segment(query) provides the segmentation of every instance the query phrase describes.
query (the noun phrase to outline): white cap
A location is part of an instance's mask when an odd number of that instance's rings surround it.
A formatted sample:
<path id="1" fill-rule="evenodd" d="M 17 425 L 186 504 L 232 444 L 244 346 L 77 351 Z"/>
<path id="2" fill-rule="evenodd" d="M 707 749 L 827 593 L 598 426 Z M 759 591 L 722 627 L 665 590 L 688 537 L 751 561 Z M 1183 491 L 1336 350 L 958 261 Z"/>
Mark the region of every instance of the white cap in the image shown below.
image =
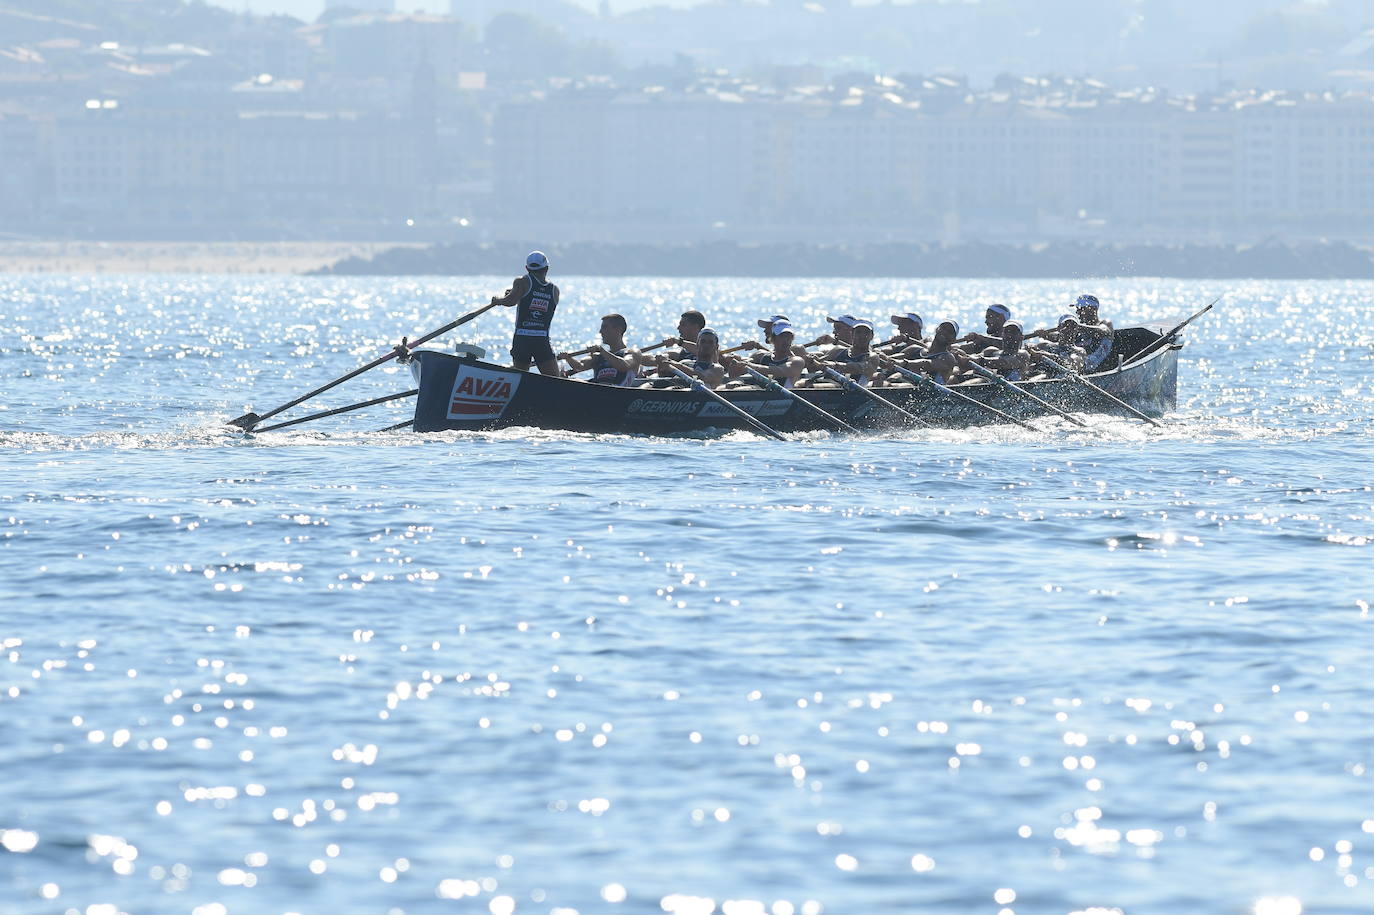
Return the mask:
<path id="1" fill-rule="evenodd" d="M 781 320 L 773 322 L 769 327 L 770 334 L 776 337 L 783 333 L 794 333 L 793 327 L 787 320 Z"/>
<path id="2" fill-rule="evenodd" d="M 943 319 L 936 326 L 937 333 L 941 325 L 948 324 L 953 327 L 955 337 L 959 336 L 960 327 L 957 321 L 952 319 Z"/>
<path id="3" fill-rule="evenodd" d="M 924 319 L 918 314 L 909 312 L 904 314 L 891 316 L 891 323 L 896 324 L 904 320 L 910 320 L 924 326 Z"/>
<path id="4" fill-rule="evenodd" d="M 774 314 L 765 319 L 759 320 L 757 323 L 760 328 L 768 328 L 772 325 L 779 322 L 789 322 L 790 320 L 785 314 Z"/>
<path id="5" fill-rule="evenodd" d="M 529 253 L 525 260 L 525 264 L 528 271 L 535 271 L 548 268 L 548 259 L 544 253 L 536 250 Z"/>
<path id="6" fill-rule="evenodd" d="M 853 315 L 848 314 L 844 314 L 839 316 L 827 316 L 826 320 L 832 323 L 843 324 L 852 328 L 857 320 Z"/>
<path id="7" fill-rule="evenodd" d="M 1067 323 L 1077 323 L 1077 319 L 1075 315 L 1071 313 L 1066 313 L 1059 316 L 1056 326 L 1062 326 Z"/>
<path id="8" fill-rule="evenodd" d="M 861 328 L 866 328 L 871 331 L 876 332 L 876 327 L 873 322 L 866 319 L 854 319 L 850 326 L 856 329 Z"/>
<path id="9" fill-rule="evenodd" d="M 719 342 L 719 335 L 715 330 L 708 327 L 705 327 L 698 331 L 698 341 L 704 336 L 708 336 Z"/>
<path id="10" fill-rule="evenodd" d="M 1002 316 L 1003 320 L 1010 320 L 1011 316 L 1011 311 L 1007 306 L 999 304 L 995 304 L 988 307 L 987 311 L 996 313 Z"/>
<path id="11" fill-rule="evenodd" d="M 1006 321 L 1003 327 L 1004 333 L 1006 329 L 1013 328 L 1024 334 L 1024 330 L 1021 321 Z"/>

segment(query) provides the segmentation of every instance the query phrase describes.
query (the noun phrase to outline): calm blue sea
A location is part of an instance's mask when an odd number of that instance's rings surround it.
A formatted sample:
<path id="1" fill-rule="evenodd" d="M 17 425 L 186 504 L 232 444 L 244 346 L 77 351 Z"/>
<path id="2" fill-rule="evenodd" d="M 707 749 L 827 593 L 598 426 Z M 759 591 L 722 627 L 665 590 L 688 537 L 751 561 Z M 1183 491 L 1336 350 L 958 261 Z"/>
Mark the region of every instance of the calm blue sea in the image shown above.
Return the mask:
<path id="1" fill-rule="evenodd" d="M 1181 351 L 1180 408 L 1160 431 L 1123 418 L 1092 418 L 1087 432 L 1042 418 L 1039 432 L 995 428 L 865 437 L 658 439 L 515 431 L 422 436 L 374 431 L 408 416 L 400 404 L 254 437 L 221 426 L 250 407 L 262 412 L 482 303 L 509 280 L 14 276 L 0 278 L 0 913 L 722 913 L 728 915 L 927 913 L 1357 913 L 1374 911 L 1374 387 L 1373 284 L 1336 282 L 695 280 L 567 278 L 555 330 L 563 348 L 590 343 L 602 313 L 626 314 L 632 343 L 656 342 L 693 306 L 735 343 L 776 310 L 818 333 L 827 310 L 955 316 L 969 326 L 996 300 L 1037 326 L 1055 318 L 1076 293 L 1094 291 L 1116 324 L 1183 316 L 1224 294 Z M 411 386 L 390 366 L 328 393 L 320 406 L 336 406 Z M 482 316 L 462 336 L 505 357 L 510 313 Z"/>

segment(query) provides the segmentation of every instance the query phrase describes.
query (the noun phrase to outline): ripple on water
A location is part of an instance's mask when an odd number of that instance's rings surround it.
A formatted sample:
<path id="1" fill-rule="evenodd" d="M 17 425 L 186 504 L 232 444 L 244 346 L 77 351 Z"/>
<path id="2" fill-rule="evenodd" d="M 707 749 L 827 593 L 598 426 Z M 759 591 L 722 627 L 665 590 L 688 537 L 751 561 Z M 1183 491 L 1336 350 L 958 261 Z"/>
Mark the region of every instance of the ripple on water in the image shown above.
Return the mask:
<path id="1" fill-rule="evenodd" d="M 659 439 L 511 429 L 496 433 L 378 434 L 403 408 L 260 436 L 231 433 L 220 422 L 334 376 L 451 312 L 432 303 L 477 301 L 506 280 L 431 280 L 0 277 L 0 352 L 13 358 L 0 438 L 0 762 L 13 803 L 0 810 L 0 897 L 23 911 L 401 909 L 456 905 L 489 912 L 1257 911 L 1362 911 L 1370 897 L 1374 811 L 1359 809 L 1372 695 L 1366 681 L 1374 505 L 1368 444 L 1374 402 L 1359 304 L 1369 284 L 1097 282 L 1118 323 L 1195 310 L 1194 303 L 1228 292 L 1184 351 L 1180 410 L 1159 431 L 1123 418 L 1092 417 L 1093 428 L 922 430 L 895 436 Z M 578 315 L 620 311 L 642 341 L 688 306 L 704 308 L 726 336 L 752 332 L 756 313 L 780 308 L 811 325 L 838 303 L 880 314 L 894 296 L 923 312 L 971 317 L 969 302 L 1006 301 L 1033 320 L 1054 316 L 1082 282 L 632 280 L 569 278 L 561 324 L 573 342 L 592 330 Z M 378 371 L 323 399 L 327 407 L 392 391 L 401 376 Z M 497 352 L 509 325 L 477 321 L 468 338 Z"/>

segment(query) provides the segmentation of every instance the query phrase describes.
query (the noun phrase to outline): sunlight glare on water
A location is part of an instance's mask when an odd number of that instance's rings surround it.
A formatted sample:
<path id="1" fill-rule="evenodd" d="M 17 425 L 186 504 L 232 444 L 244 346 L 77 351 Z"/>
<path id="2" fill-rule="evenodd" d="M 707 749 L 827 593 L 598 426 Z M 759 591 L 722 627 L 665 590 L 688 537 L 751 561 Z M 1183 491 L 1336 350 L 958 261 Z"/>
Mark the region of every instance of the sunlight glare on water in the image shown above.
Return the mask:
<path id="1" fill-rule="evenodd" d="M 0 911 L 388 911 L 768 913 L 987 912 L 1360 912 L 1374 909 L 1370 602 L 1374 600 L 1374 340 L 1365 321 L 1374 284 L 1333 282 L 716 280 L 567 278 L 555 328 L 565 349 L 590 343 L 601 314 L 626 314 L 632 343 L 660 340 L 685 308 L 701 308 L 729 343 L 752 336 L 756 319 L 778 311 L 819 334 L 825 313 L 952 315 L 969 327 L 993 300 L 1039 327 L 1089 287 L 1114 323 L 1175 322 L 1223 293 L 1182 350 L 1179 409 L 1159 431 L 1123 417 L 1091 417 L 1088 431 L 1062 423 L 767 441 L 746 433 L 677 439 L 542 432 L 377 434 L 408 415 L 400 403 L 268 435 L 240 436 L 224 420 L 278 404 L 480 304 L 509 280 L 0 277 L 0 347 L 8 391 L 0 407 L 0 773 Z M 409 387 L 409 376 L 388 365 L 320 398 L 320 409 Z M 487 314 L 463 335 L 504 360 L 510 315 Z"/>

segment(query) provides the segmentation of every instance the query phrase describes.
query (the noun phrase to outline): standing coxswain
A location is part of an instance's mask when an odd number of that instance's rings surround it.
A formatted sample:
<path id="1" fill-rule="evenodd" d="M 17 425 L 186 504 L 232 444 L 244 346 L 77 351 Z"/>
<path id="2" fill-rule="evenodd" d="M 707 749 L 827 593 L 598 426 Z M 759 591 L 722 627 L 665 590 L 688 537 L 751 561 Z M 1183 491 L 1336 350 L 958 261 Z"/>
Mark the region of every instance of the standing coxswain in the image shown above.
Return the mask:
<path id="1" fill-rule="evenodd" d="M 533 362 L 542 374 L 558 376 L 562 374 L 549 339 L 550 326 L 559 301 L 559 288 L 547 280 L 549 264 L 546 256 L 541 251 L 532 251 L 525 260 L 526 275 L 516 278 L 503 296 L 493 297 L 492 303 L 508 307 L 517 306 L 515 331 L 510 350 L 513 367 L 525 372 Z"/>

